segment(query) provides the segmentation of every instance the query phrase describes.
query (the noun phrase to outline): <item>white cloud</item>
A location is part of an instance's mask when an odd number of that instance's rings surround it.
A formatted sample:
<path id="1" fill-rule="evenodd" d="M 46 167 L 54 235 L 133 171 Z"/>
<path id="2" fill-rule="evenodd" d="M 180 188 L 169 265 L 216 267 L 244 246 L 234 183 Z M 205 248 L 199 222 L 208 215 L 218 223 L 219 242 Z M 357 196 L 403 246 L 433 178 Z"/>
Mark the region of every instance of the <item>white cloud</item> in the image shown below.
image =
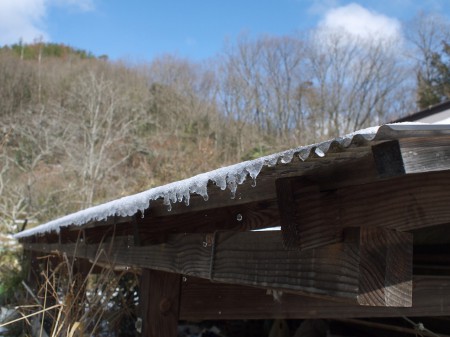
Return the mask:
<path id="1" fill-rule="evenodd" d="M 356 3 L 352 3 L 345 6 L 334 8 L 329 10 L 324 14 L 324 18 L 319 24 L 319 29 L 329 32 L 340 31 L 344 31 L 354 36 L 367 40 L 377 39 L 390 40 L 401 40 L 401 23 L 396 19 L 367 9 Z"/>
<path id="2" fill-rule="evenodd" d="M 46 9 L 46 0 L 16 0 L 12 1 L 8 0 L 0 0 L 0 44 L 9 44 L 18 42 L 21 38 L 25 42 L 32 42 L 34 39 L 42 37 L 44 40 L 48 39 L 48 35 L 45 31 L 43 21 L 45 17 Z"/>
<path id="3" fill-rule="evenodd" d="M 0 45 L 16 43 L 20 40 L 27 43 L 32 42 L 37 39 L 42 39 L 46 41 L 50 39 L 45 23 L 47 18 L 47 11 L 50 6 L 60 6 L 74 8 L 84 11 L 89 11 L 94 9 L 94 5 L 92 0 L 0 0 Z"/>

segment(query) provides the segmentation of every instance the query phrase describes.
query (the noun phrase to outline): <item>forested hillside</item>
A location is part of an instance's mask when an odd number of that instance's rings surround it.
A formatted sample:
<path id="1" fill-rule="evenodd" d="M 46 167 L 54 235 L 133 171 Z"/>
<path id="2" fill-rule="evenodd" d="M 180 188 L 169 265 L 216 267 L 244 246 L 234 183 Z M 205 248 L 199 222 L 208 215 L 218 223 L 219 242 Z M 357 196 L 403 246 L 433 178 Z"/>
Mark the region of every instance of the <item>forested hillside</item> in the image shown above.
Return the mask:
<path id="1" fill-rule="evenodd" d="M 5 46 L 0 49 L 0 213 L 2 231 L 18 231 L 26 219 L 29 226 L 96 204 L 226 165 L 284 149 L 319 141 L 369 126 L 383 123 L 420 108 L 449 98 L 448 23 L 422 15 L 408 29 L 408 41 L 401 45 L 396 41 L 358 39 L 343 32 L 339 34 L 316 31 L 280 37 L 243 35 L 236 41 L 227 43 L 219 55 L 201 64 L 172 55 L 166 55 L 145 63 L 109 61 L 107 57 L 95 57 L 91 53 L 56 44 L 43 44 Z"/>

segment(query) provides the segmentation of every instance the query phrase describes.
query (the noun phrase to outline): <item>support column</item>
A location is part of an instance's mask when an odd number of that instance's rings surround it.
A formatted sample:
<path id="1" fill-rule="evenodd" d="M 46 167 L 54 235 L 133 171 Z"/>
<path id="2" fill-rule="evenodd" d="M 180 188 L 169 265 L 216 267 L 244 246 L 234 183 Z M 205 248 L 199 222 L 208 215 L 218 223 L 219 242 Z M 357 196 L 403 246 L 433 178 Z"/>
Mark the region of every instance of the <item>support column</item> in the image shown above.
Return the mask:
<path id="1" fill-rule="evenodd" d="M 142 321 L 142 337 L 176 337 L 179 317 L 179 304 L 181 280 L 181 276 L 177 274 L 143 268 L 140 281 L 140 301 Z"/>

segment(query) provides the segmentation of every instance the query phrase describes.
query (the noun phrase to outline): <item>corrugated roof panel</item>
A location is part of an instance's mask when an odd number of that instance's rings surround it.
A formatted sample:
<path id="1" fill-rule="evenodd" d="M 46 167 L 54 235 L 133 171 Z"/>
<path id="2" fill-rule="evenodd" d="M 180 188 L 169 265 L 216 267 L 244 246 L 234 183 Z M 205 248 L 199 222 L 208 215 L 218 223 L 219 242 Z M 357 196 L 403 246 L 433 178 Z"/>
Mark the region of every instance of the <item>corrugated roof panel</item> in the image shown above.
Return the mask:
<path id="1" fill-rule="evenodd" d="M 390 140 L 395 140 L 414 137 L 433 137 L 445 135 L 450 135 L 450 125 L 442 125 L 411 123 L 385 125 L 362 130 L 328 141 L 287 150 L 282 152 L 218 169 L 183 180 L 148 190 L 140 193 L 115 200 L 74 213 L 16 234 L 14 238 L 23 238 L 52 231 L 58 232 L 61 228 L 71 226 L 81 226 L 91 222 L 98 222 L 103 221 L 110 217 L 130 217 L 141 211 L 143 215 L 145 210 L 151 207 L 151 203 L 156 200 L 163 200 L 163 204 L 170 208 L 173 203 L 184 202 L 188 205 L 191 199 L 191 195 L 201 195 L 206 201 L 209 197 L 208 192 L 208 186 L 214 185 L 219 187 L 223 191 L 227 189 L 234 195 L 240 185 L 250 178 L 256 180 L 261 171 L 265 174 L 267 168 L 274 167 L 278 165 L 283 166 L 283 172 L 276 170 L 274 174 L 295 174 L 300 175 L 301 171 L 312 170 L 318 162 L 322 166 L 346 159 L 345 155 L 355 150 L 359 151 L 374 143 Z M 294 169 L 289 172 L 290 165 Z"/>

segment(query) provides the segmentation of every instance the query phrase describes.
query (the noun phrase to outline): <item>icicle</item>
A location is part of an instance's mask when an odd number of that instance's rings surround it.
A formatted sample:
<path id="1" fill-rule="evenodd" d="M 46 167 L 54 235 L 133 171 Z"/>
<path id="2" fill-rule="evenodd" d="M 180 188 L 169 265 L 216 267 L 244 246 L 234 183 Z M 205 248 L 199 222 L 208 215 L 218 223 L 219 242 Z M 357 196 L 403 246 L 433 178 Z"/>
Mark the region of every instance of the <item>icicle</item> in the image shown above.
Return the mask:
<path id="1" fill-rule="evenodd" d="M 309 148 L 303 148 L 305 149 L 301 149 L 298 153 L 298 157 L 303 161 L 305 161 L 309 156 L 311 149 Z"/>
<path id="2" fill-rule="evenodd" d="M 231 176 L 227 176 L 227 185 L 231 192 L 231 199 L 234 199 L 235 197 L 237 188 L 236 177 L 235 175 L 229 175 Z"/>
<path id="3" fill-rule="evenodd" d="M 190 197 L 190 189 L 188 188 L 187 187 L 184 191 L 184 201 L 187 206 L 189 205 Z"/>
<path id="4" fill-rule="evenodd" d="M 141 213 L 141 218 L 144 218 L 144 214 L 145 210 L 142 206 L 142 208 L 139 208 L 139 212 Z M 150 208 L 150 204 L 149 202 L 149 206 Z"/>
<path id="5" fill-rule="evenodd" d="M 242 184 L 246 179 L 247 175 L 246 171 L 241 171 L 237 173 L 237 184 Z"/>
<path id="6" fill-rule="evenodd" d="M 164 199 L 163 204 L 167 206 L 167 210 L 170 212 L 172 208 L 170 198 L 169 193 L 165 193 L 167 194 L 164 194 Z"/>
<path id="7" fill-rule="evenodd" d="M 278 160 L 278 157 L 276 156 L 272 156 L 268 158 L 267 158 L 265 162 L 268 167 L 272 167 L 276 165 Z"/>
<path id="8" fill-rule="evenodd" d="M 293 158 L 294 152 L 295 151 L 286 151 L 283 155 L 281 159 L 281 163 L 286 164 L 291 162 Z"/>
<path id="9" fill-rule="evenodd" d="M 208 180 L 201 180 L 203 181 L 198 181 L 191 185 L 189 189 L 190 193 L 194 193 L 199 195 L 202 196 L 205 201 L 209 200 L 208 199 L 208 193 L 207 188 Z"/>
<path id="10" fill-rule="evenodd" d="M 315 148 L 315 150 L 314 150 L 316 154 L 320 157 L 324 157 L 325 155 L 325 153 L 319 148 Z"/>
<path id="11" fill-rule="evenodd" d="M 248 166 L 246 169 L 253 180 L 256 180 L 256 178 L 259 174 L 263 166 L 263 161 L 258 161 Z"/>
<path id="12" fill-rule="evenodd" d="M 213 178 L 214 183 L 222 190 L 225 190 L 227 186 L 226 179 L 226 175 L 220 175 L 220 174 Z"/>

